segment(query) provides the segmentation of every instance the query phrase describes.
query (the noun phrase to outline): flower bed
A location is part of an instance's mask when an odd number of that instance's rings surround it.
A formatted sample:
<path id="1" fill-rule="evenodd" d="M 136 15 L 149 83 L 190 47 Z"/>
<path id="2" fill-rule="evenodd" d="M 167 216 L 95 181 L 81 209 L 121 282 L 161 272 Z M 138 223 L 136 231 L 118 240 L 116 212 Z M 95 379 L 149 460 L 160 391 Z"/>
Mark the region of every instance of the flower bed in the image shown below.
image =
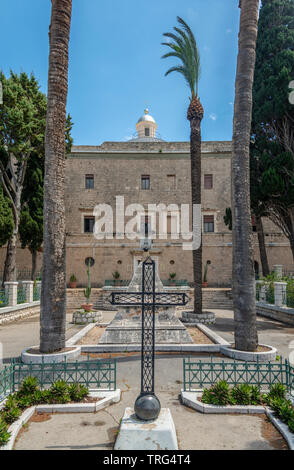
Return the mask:
<path id="1" fill-rule="evenodd" d="M 47 404 L 63 404 L 73 402 L 81 402 L 89 395 L 89 391 L 87 387 L 78 383 L 67 384 L 64 380 L 59 380 L 52 384 L 49 389 L 41 390 L 35 377 L 30 377 L 30 376 L 24 379 L 18 391 L 9 395 L 0 411 L 0 446 L 6 445 L 10 438 L 10 434 L 8 430 L 9 425 L 18 420 L 24 410 L 34 405 Z"/>
<path id="2" fill-rule="evenodd" d="M 260 388 L 254 385 L 250 385 L 245 383 L 239 384 L 231 388 L 226 381 L 221 381 L 211 386 L 209 389 L 204 389 L 200 401 L 205 404 L 220 406 L 232 406 L 237 405 L 246 406 L 250 405 L 259 406 L 269 406 L 280 420 L 288 425 L 289 430 L 294 434 L 294 408 L 291 400 L 287 399 L 286 387 L 279 383 L 273 384 L 268 393 L 261 393 Z"/>

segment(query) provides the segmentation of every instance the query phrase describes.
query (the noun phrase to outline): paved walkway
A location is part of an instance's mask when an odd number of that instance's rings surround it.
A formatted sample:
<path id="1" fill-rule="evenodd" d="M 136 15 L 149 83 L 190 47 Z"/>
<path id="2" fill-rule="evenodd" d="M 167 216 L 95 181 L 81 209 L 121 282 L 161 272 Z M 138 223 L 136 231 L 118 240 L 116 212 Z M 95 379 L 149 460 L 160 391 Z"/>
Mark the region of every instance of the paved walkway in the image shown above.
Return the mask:
<path id="1" fill-rule="evenodd" d="M 285 444 L 279 433 L 263 417 L 255 416 L 204 415 L 181 405 L 178 398 L 182 384 L 182 356 L 172 354 L 156 355 L 156 367 L 155 376 L 157 393 L 163 407 L 170 407 L 175 423 L 181 449 L 266 449 L 285 448 Z M 126 406 L 132 406 L 139 391 L 140 363 L 140 355 L 117 358 L 117 383 L 123 393 L 121 402 L 95 414 L 48 415 L 48 420 L 43 422 L 31 422 L 19 439 L 15 449 L 111 449 L 113 445 L 121 417 Z M 0 327 L 0 340 L 3 344 L 4 356 L 5 360 L 18 356 L 25 347 L 38 344 L 39 338 L 39 317 L 35 316 L 30 318 Z M 291 351 L 289 346 L 294 337 L 294 329 L 259 316 L 257 323 L 259 332 L 260 342 L 276 346 L 281 354 L 286 357 Z M 229 341 L 233 340 L 233 311 L 215 310 L 217 323 L 210 327 Z M 67 315 L 67 339 L 82 327 L 70 324 L 71 315 Z M 103 313 L 104 321 L 110 321 L 114 313 Z M 198 354 L 198 358 L 207 358 L 207 355 Z"/>

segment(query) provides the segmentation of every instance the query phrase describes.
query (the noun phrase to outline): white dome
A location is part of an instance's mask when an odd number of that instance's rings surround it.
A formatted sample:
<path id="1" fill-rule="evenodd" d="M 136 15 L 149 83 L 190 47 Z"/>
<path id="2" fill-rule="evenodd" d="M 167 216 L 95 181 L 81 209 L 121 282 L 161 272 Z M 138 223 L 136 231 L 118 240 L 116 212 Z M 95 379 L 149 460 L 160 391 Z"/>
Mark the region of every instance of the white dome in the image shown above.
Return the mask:
<path id="1" fill-rule="evenodd" d="M 147 109 L 144 110 L 144 115 L 140 117 L 138 121 L 137 122 L 137 123 L 142 122 L 151 122 L 155 124 L 156 124 L 155 120 L 154 119 L 150 114 L 149 116 L 149 110 Z"/>

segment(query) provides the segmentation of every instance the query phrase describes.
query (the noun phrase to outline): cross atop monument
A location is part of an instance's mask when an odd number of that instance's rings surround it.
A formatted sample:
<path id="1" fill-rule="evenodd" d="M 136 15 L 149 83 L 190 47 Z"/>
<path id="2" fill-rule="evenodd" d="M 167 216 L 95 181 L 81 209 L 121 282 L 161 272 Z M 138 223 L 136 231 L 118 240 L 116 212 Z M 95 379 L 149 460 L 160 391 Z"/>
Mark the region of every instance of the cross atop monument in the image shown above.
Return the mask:
<path id="1" fill-rule="evenodd" d="M 133 292 L 111 293 L 109 301 L 112 305 L 123 306 L 140 306 L 142 309 L 142 339 L 141 362 L 141 392 L 135 403 L 135 412 L 138 418 L 144 420 L 153 420 L 157 418 L 161 408 L 160 403 L 154 392 L 154 369 L 155 347 L 155 308 L 165 306 L 175 306 L 186 305 L 189 300 L 188 294 L 173 292 L 168 293 L 155 291 L 155 285 L 156 269 L 155 262 L 148 256 L 142 263 L 142 287 L 141 292 Z"/>

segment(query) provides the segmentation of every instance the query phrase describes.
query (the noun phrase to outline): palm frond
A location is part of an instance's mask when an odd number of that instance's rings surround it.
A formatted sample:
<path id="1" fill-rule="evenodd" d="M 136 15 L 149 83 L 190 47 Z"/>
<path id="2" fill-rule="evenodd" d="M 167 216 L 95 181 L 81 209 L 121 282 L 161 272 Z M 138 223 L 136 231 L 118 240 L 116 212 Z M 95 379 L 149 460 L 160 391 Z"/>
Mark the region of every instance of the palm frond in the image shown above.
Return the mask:
<path id="1" fill-rule="evenodd" d="M 177 34 L 170 32 L 162 34 L 175 42 L 161 43 L 169 47 L 174 51 L 163 55 L 162 58 L 175 57 L 179 59 L 182 63 L 182 65 L 171 67 L 165 75 L 168 75 L 174 71 L 181 73 L 184 77 L 192 93 L 192 97 L 198 95 L 198 84 L 200 76 L 200 56 L 194 36 L 188 25 L 179 17 L 177 17 L 178 21 L 183 28 L 183 29 L 175 26 L 174 29 Z"/>

